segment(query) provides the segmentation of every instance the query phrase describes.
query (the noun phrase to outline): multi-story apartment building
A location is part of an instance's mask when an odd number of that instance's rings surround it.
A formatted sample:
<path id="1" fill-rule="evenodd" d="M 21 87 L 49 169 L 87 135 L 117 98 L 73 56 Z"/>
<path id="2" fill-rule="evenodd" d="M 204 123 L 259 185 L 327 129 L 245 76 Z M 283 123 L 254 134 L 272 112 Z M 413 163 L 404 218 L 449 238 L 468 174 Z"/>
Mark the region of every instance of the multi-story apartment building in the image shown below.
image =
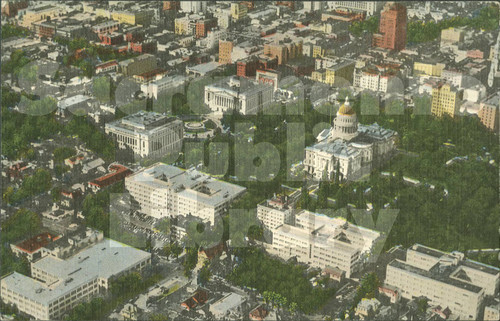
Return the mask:
<path id="1" fill-rule="evenodd" d="M 217 20 L 213 18 L 204 18 L 206 19 L 201 19 L 197 21 L 196 20 L 195 29 L 195 37 L 198 38 L 203 38 L 207 36 L 207 32 L 211 30 L 216 27 L 217 27 Z"/>
<path id="2" fill-rule="evenodd" d="M 3 16 L 4 15 L 8 17 L 14 17 L 17 15 L 18 11 L 24 9 L 28 8 L 29 3 L 27 2 L 29 1 L 9 1 L 5 3 L 5 5 L 1 8 L 1 12 Z"/>
<path id="3" fill-rule="evenodd" d="M 436 116 L 440 117 L 444 114 L 447 114 L 453 117 L 457 114 L 461 101 L 463 97 L 463 91 L 458 89 L 452 85 L 448 83 L 444 82 L 439 82 L 434 84 L 432 88 L 432 98 L 431 113 Z"/>
<path id="4" fill-rule="evenodd" d="M 248 7 L 245 5 L 241 3 L 234 2 L 232 3 L 231 4 L 231 15 L 233 19 L 233 20 L 237 21 L 247 16 Z"/>
<path id="5" fill-rule="evenodd" d="M 201 218 L 204 222 L 210 222 L 213 226 L 220 218 L 221 214 L 225 212 L 233 200 L 243 194 L 246 188 L 214 179 L 193 169 L 185 171 L 176 167 L 160 163 L 157 163 L 130 176 L 125 179 L 125 185 L 130 194 L 138 204 L 142 212 L 157 218 L 184 216 L 192 216 Z"/>
<path id="6" fill-rule="evenodd" d="M 337 268 L 345 272 L 347 278 L 359 269 L 365 259 L 371 252 L 375 243 L 381 236 L 378 232 L 354 225 L 341 218 L 333 218 L 320 214 L 303 211 L 296 215 L 295 226 L 285 224 L 273 230 L 273 238 L 271 252 L 285 259 L 296 257 L 298 261 L 320 268 Z"/>
<path id="7" fill-rule="evenodd" d="M 332 65 L 326 68 L 325 79 L 325 83 L 326 83 L 332 86 L 342 85 L 346 83 L 352 84 L 355 65 L 355 61 L 350 59 L 344 59 L 346 60 L 339 61 Z"/>
<path id="8" fill-rule="evenodd" d="M 126 23 L 132 25 L 140 25 L 147 26 L 151 24 L 151 21 L 154 15 L 154 11 L 150 10 L 141 10 L 139 11 L 116 11 L 111 13 L 111 18 L 116 21 L 120 23 Z"/>
<path id="9" fill-rule="evenodd" d="M 180 9 L 185 12 L 200 13 L 205 13 L 207 10 L 207 1 L 180 1 Z"/>
<path id="10" fill-rule="evenodd" d="M 263 110 L 269 106 L 273 100 L 273 96 L 274 88 L 270 85 L 258 83 L 242 77 L 232 76 L 216 83 L 205 86 L 205 96 L 204 100 L 206 105 L 215 113 L 224 113 L 230 111 L 235 110 L 244 115 L 257 114 L 258 110 Z"/>
<path id="11" fill-rule="evenodd" d="M 371 16 L 379 12 L 383 5 L 383 2 L 375 1 L 329 1 L 330 7 L 336 9 L 340 9 L 353 11 L 358 12 L 365 12 L 367 16 Z"/>
<path id="12" fill-rule="evenodd" d="M 500 269 L 477 262 L 465 259 L 463 254 L 458 252 L 446 253 L 416 243 L 406 251 L 406 261 L 395 260 L 388 264 L 385 283 L 398 289 L 403 298 L 410 299 L 423 296 L 429 299 L 431 304 L 449 308 L 453 314 L 458 315 L 461 320 L 477 320 L 482 304 L 485 295 L 497 295 L 500 283 Z"/>
<path id="13" fill-rule="evenodd" d="M 423 61 L 418 61 L 414 62 L 413 72 L 415 76 L 428 76 L 441 77 L 443 71 L 446 66 L 444 62 L 442 60 L 438 59 L 430 59 L 430 62 L 429 60 Z"/>
<path id="14" fill-rule="evenodd" d="M 478 113 L 479 118 L 485 127 L 491 130 L 497 130 L 499 126 L 499 118 L 500 95 L 498 93 L 490 97 L 489 97 L 480 103 L 480 109 Z"/>
<path id="15" fill-rule="evenodd" d="M 303 7 L 305 11 L 306 12 L 321 11 L 325 8 L 326 4 L 324 1 L 303 1 Z"/>
<path id="16" fill-rule="evenodd" d="M 175 152 L 179 152 L 182 146 L 183 138 L 183 122 L 177 118 L 163 115 L 158 113 L 141 111 L 135 114 L 129 115 L 110 123 L 106 123 L 105 128 L 105 132 L 113 137 L 121 148 L 129 147 L 137 155 L 141 157 L 158 157 Z"/>
<path id="17" fill-rule="evenodd" d="M 180 1 L 176 0 L 178 1 L 163 1 L 163 8 L 162 6 L 163 11 L 178 11 L 180 8 Z"/>
<path id="18" fill-rule="evenodd" d="M 405 6 L 399 3 L 387 2 L 381 14 L 379 33 L 373 35 L 373 46 L 399 51 L 404 49 L 406 45 L 406 34 L 407 14 Z"/>
<path id="19" fill-rule="evenodd" d="M 151 254 L 125 245 L 116 241 L 105 239 L 66 260 L 62 260 L 51 256 L 44 257 L 31 265 L 31 277 L 15 272 L 4 277 L 0 280 L 2 302 L 15 305 L 21 311 L 39 320 L 52 320 L 61 319 L 68 312 L 77 305 L 93 298 L 98 294 L 109 288 L 110 282 L 115 278 L 132 271 L 141 270 L 151 263 Z"/>
<path id="20" fill-rule="evenodd" d="M 442 50 L 454 44 L 464 42 L 465 32 L 462 28 L 455 28 L 451 27 L 447 29 L 444 29 L 441 31 L 440 48 Z"/>
<path id="21" fill-rule="evenodd" d="M 281 65 L 286 64 L 290 60 L 297 58 L 302 57 L 303 48 L 302 50 L 303 41 L 300 39 L 292 41 L 291 39 L 287 38 L 286 39 L 272 43 L 264 44 L 264 54 L 269 56 L 278 58 L 278 64 Z"/>
<path id="22" fill-rule="evenodd" d="M 227 41 L 219 40 L 219 64 L 231 64 L 232 62 L 232 58 L 233 42 L 231 41 Z"/>
<path id="23" fill-rule="evenodd" d="M 447 68 L 442 70 L 441 74 L 441 78 L 452 84 L 456 87 L 460 89 L 462 88 L 462 84 L 464 79 L 464 72 L 461 71 L 456 69 L 451 68 Z"/>
<path id="24" fill-rule="evenodd" d="M 257 205 L 257 218 L 262 222 L 263 226 L 269 229 L 269 230 L 273 230 L 285 224 L 292 225 L 294 222 L 294 216 L 293 209 L 287 196 L 275 196 L 274 197 L 261 203 Z"/>
<path id="25" fill-rule="evenodd" d="M 150 54 L 144 54 L 137 57 L 129 59 L 119 62 L 119 68 L 122 74 L 126 76 L 131 76 L 151 71 L 157 69 L 157 61 L 155 56 Z"/>
<path id="26" fill-rule="evenodd" d="M 360 72 L 359 77 L 359 87 L 365 89 L 387 93 L 397 88 L 397 85 L 401 83 L 401 80 L 397 77 L 397 73 L 393 71 L 382 71 L 370 68 Z"/>

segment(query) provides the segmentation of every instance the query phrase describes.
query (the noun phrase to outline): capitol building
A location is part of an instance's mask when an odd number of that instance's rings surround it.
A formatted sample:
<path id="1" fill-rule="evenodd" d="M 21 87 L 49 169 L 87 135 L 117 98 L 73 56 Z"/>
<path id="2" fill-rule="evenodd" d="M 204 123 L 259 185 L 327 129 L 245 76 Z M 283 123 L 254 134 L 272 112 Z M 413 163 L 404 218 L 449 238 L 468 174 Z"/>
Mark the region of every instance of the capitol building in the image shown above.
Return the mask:
<path id="1" fill-rule="evenodd" d="M 304 170 L 314 178 L 319 180 L 324 178 L 331 179 L 335 178 L 335 174 L 338 170 L 340 180 L 356 180 L 369 173 L 373 168 L 378 166 L 391 157 L 395 149 L 395 140 L 398 134 L 394 131 L 382 128 L 376 123 L 369 125 L 358 124 L 356 112 L 351 108 L 348 96 L 345 102 L 339 109 L 334 120 L 331 128 L 323 130 L 317 137 L 317 143 L 305 149 L 305 153 Z"/>

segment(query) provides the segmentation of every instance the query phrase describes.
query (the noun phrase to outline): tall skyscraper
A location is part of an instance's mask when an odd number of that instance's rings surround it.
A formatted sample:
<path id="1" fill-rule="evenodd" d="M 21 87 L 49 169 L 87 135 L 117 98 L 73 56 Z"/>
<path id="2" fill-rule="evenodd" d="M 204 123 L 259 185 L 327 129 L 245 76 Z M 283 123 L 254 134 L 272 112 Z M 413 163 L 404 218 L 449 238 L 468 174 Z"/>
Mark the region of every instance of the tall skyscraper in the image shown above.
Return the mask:
<path id="1" fill-rule="evenodd" d="M 433 86 L 432 91 L 432 100 L 431 113 L 436 116 L 440 117 L 444 114 L 448 114 L 449 116 L 453 117 L 457 114 L 460 101 L 463 97 L 463 92 L 452 85 L 448 83 L 444 82 L 440 82 Z"/>
<path id="2" fill-rule="evenodd" d="M 404 49 L 406 44 L 407 11 L 405 6 L 398 3 L 389 2 L 385 5 L 381 15 L 379 33 L 373 35 L 373 46 L 399 51 Z"/>

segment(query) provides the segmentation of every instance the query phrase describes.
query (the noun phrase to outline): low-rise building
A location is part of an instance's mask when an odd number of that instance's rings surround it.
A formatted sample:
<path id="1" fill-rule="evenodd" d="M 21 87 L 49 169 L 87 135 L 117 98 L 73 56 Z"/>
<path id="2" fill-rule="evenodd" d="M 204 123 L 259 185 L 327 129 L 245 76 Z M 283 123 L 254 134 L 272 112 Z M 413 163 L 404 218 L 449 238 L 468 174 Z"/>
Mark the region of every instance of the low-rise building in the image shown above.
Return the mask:
<path id="1" fill-rule="evenodd" d="M 229 207 L 233 200 L 242 195 L 246 189 L 237 185 L 214 179 L 193 169 L 186 171 L 173 166 L 157 163 L 130 176 L 125 179 L 125 187 L 138 204 L 141 212 L 157 218 L 184 216 L 190 215 L 201 218 L 204 222 L 209 222 L 213 225 Z"/>
<path id="2" fill-rule="evenodd" d="M 43 248 L 48 244 L 60 238 L 62 236 L 53 234 L 48 232 L 44 232 L 37 235 L 31 238 L 27 239 L 15 244 L 10 245 L 12 252 L 16 255 L 20 257 L 25 257 L 31 262 L 37 259 L 42 257 Z"/>
<path id="3" fill-rule="evenodd" d="M 457 252 L 447 253 L 418 244 L 414 244 L 406 253 L 406 261 L 396 259 L 388 264 L 385 283 L 400 290 L 402 298 L 409 299 L 423 296 L 429 299 L 429 303 L 449 308 L 453 314 L 458 315 L 461 320 L 477 320 L 485 295 L 497 295 L 500 284 L 500 269 L 464 258 L 464 254 Z"/>
<path id="4" fill-rule="evenodd" d="M 118 164 L 113 164 L 109 166 L 110 173 L 108 174 L 93 180 L 88 183 L 90 189 L 94 192 L 101 190 L 110 186 L 116 183 L 124 180 L 125 178 L 133 173 L 130 169 L 122 165 Z"/>
<path id="5" fill-rule="evenodd" d="M 105 132 L 113 137 L 121 148 L 131 148 L 135 154 L 141 157 L 156 157 L 163 156 L 170 153 L 179 152 L 182 146 L 183 138 L 183 122 L 177 118 L 163 115 L 158 113 L 141 111 L 135 114 L 129 115 L 110 123 L 106 123 L 105 128 Z"/>
<path id="6" fill-rule="evenodd" d="M 244 297 L 238 294 L 234 293 L 229 293 L 219 300 L 211 304 L 209 309 L 216 319 L 221 319 L 228 318 L 232 319 L 235 318 L 240 319 L 241 315 L 238 310 L 242 304 L 246 301 Z"/>

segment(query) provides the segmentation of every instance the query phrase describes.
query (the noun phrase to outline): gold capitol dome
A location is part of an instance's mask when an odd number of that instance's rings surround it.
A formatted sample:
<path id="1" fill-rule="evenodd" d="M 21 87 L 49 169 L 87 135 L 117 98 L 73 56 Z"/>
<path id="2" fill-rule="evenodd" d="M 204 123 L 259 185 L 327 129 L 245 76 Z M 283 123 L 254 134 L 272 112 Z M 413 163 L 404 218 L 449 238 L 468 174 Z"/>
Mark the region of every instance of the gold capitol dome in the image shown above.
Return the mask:
<path id="1" fill-rule="evenodd" d="M 347 96 L 345 101 L 344 104 L 342 104 L 338 111 L 338 114 L 343 115 L 351 115 L 355 114 L 355 112 L 351 106 L 350 107 L 349 97 Z"/>

